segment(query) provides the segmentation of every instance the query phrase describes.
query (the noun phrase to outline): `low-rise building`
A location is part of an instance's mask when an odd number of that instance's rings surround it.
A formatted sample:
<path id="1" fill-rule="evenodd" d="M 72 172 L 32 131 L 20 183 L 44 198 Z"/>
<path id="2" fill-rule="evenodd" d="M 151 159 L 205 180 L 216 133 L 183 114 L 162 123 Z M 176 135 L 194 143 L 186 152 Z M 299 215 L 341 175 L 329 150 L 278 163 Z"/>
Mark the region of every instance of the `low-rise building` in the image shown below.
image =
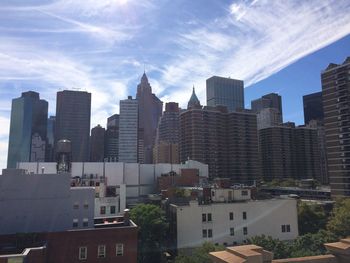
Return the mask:
<path id="1" fill-rule="evenodd" d="M 298 235 L 297 204 L 295 199 L 287 198 L 278 198 L 263 200 L 251 200 L 251 188 L 247 187 L 235 187 L 225 188 L 211 187 L 213 188 L 203 187 L 201 193 L 195 192 L 196 194 L 188 195 L 193 199 L 186 202 L 179 198 L 179 202 L 173 199 L 167 199 L 171 202 L 167 208 L 167 212 L 170 223 L 170 234 L 172 242 L 171 247 L 176 250 L 185 250 L 199 247 L 203 242 L 208 241 L 225 246 L 244 243 L 247 239 L 257 235 L 265 235 L 282 240 L 294 240 Z"/>

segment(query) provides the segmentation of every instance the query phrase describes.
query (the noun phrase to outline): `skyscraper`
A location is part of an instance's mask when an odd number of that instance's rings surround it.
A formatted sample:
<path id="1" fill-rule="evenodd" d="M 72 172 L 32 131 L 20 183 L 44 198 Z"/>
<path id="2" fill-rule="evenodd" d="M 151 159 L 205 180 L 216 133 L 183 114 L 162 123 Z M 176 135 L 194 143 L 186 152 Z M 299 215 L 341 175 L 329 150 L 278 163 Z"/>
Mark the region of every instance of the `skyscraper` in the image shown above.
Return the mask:
<path id="1" fill-rule="evenodd" d="M 317 129 L 301 127 L 295 127 L 295 123 L 287 123 L 283 125 L 265 128 L 259 130 L 259 149 L 262 162 L 262 170 L 264 180 L 270 181 L 274 179 L 316 179 L 320 181 L 322 180 L 320 172 L 320 160 L 318 144 Z"/>
<path id="2" fill-rule="evenodd" d="M 139 122 L 138 126 L 139 130 L 139 161 L 146 163 L 153 163 L 153 149 L 155 141 L 156 131 L 158 124 L 159 119 L 162 114 L 163 103 L 152 92 L 151 86 L 148 81 L 146 74 L 144 73 L 141 79 L 141 81 L 137 88 L 137 93 L 136 98 L 138 102 L 138 114 Z"/>
<path id="3" fill-rule="evenodd" d="M 45 151 L 47 131 L 48 102 L 44 100 L 40 99 L 39 93 L 31 91 L 21 93 L 21 97 L 12 100 L 10 129 L 9 142 L 7 168 L 16 168 L 17 162 L 28 162 L 45 161 Z"/>
<path id="4" fill-rule="evenodd" d="M 104 160 L 104 155 L 105 135 L 105 128 L 104 128 L 99 125 L 97 125 L 97 126 L 91 129 L 90 146 L 90 161 L 93 162 L 103 162 Z"/>
<path id="5" fill-rule="evenodd" d="M 128 99 L 120 101 L 120 106 L 119 129 L 119 162 L 136 163 L 138 162 L 138 101 L 130 96 L 129 95 Z"/>
<path id="6" fill-rule="evenodd" d="M 256 115 L 249 110 L 238 109 L 233 112 L 229 112 L 225 106 L 221 106 L 211 107 L 207 106 L 203 108 L 199 106 L 199 101 L 193 105 L 194 99 L 191 98 L 188 109 L 180 113 L 180 161 L 183 162 L 189 159 L 196 160 L 208 164 L 210 178 L 221 177 L 231 178 L 234 182 L 243 183 L 251 183 L 260 177 L 258 149 L 258 142 L 256 120 Z"/>
<path id="7" fill-rule="evenodd" d="M 316 92 L 318 93 L 314 93 L 303 96 L 304 119 L 306 125 L 307 124 L 312 120 L 315 120 L 323 122 L 324 116 L 323 112 L 322 97 L 322 92 Z"/>
<path id="8" fill-rule="evenodd" d="M 206 80 L 206 85 L 207 105 L 212 107 L 220 105 L 226 106 L 229 112 L 234 111 L 239 108 L 244 109 L 244 84 L 242 80 L 238 80 L 234 79 L 214 76 Z"/>
<path id="9" fill-rule="evenodd" d="M 112 162 L 116 162 L 118 161 L 119 143 L 119 116 L 118 114 L 114 114 L 107 119 L 107 127 L 105 135 L 105 157 L 107 161 Z"/>
<path id="10" fill-rule="evenodd" d="M 179 144 L 179 108 L 178 103 L 170 102 L 165 104 L 165 110 L 159 122 L 157 130 L 156 141 L 154 148 L 154 163 L 179 163 L 179 154 L 178 150 Z"/>
<path id="11" fill-rule="evenodd" d="M 49 162 L 53 162 L 55 159 L 54 144 L 55 146 L 55 123 L 56 119 L 55 116 L 50 116 L 47 122 L 47 138 L 46 157 L 46 161 Z"/>
<path id="12" fill-rule="evenodd" d="M 251 108 L 253 112 L 257 113 L 258 130 L 259 129 L 275 126 L 283 123 L 282 108 L 282 101 L 281 96 L 275 93 L 271 93 L 262 96 L 261 98 L 251 101 Z"/>
<path id="13" fill-rule="evenodd" d="M 328 171 L 332 196 L 350 196 L 350 126 L 350 57 L 348 57 L 341 65 L 331 63 L 321 74 L 324 121 L 327 153 L 328 167 Z"/>
<path id="14" fill-rule="evenodd" d="M 57 92 L 56 117 L 56 142 L 63 139 L 69 140 L 71 142 L 72 158 L 72 162 L 82 162 L 89 161 L 89 147 L 91 106 L 91 94 L 87 92 L 79 91 L 65 90 Z"/>

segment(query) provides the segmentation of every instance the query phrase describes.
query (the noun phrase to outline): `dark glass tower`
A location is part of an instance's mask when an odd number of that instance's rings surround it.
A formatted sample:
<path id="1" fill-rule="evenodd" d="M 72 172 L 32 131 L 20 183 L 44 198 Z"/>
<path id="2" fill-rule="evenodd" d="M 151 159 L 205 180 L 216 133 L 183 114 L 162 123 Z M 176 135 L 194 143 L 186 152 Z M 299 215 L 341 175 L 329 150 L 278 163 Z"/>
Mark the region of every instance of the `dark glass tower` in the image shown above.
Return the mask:
<path id="1" fill-rule="evenodd" d="M 304 117 L 305 124 L 309 124 L 310 120 L 315 120 L 323 122 L 324 115 L 323 111 L 322 96 L 322 92 L 318 92 L 316 93 L 310 94 L 303 96 Z"/>
<path id="2" fill-rule="evenodd" d="M 83 162 L 89 160 L 89 140 L 90 126 L 91 104 L 91 94 L 87 92 L 77 91 L 66 90 L 57 92 L 56 119 L 56 141 L 64 139 L 71 141 L 72 159 L 73 162 Z"/>
<path id="3" fill-rule="evenodd" d="M 206 80 L 207 105 L 210 106 L 220 106 L 218 105 L 226 106 L 229 112 L 235 111 L 237 109 L 244 109 L 244 84 L 242 80 L 238 80 L 229 78 L 225 78 L 216 76 L 214 76 Z"/>
<path id="4" fill-rule="evenodd" d="M 8 168 L 15 168 L 17 163 L 18 162 L 41 161 L 45 161 L 45 152 L 48 109 L 48 102 L 40 99 L 39 93 L 31 91 L 23 92 L 21 97 L 12 100 L 10 129 L 8 155 L 8 162 L 7 164 Z"/>
<path id="5" fill-rule="evenodd" d="M 137 94 L 136 98 L 138 102 L 138 125 L 139 133 L 138 137 L 139 141 L 139 153 L 138 160 L 142 163 L 153 163 L 153 148 L 155 141 L 156 134 L 156 130 L 158 125 L 158 121 L 162 114 L 163 103 L 156 95 L 152 93 L 152 89 L 148 81 L 146 74 L 144 73 L 141 79 L 141 83 L 137 86 Z"/>
<path id="6" fill-rule="evenodd" d="M 46 161 L 49 162 L 53 162 L 55 159 L 54 147 L 55 141 L 55 120 L 56 120 L 55 116 L 50 116 L 47 122 L 47 138 L 46 157 Z"/>
<path id="7" fill-rule="evenodd" d="M 90 154 L 90 161 L 93 162 L 103 162 L 104 160 L 104 150 L 105 132 L 105 128 L 104 128 L 99 125 L 98 125 L 92 129 L 91 130 L 90 147 L 91 145 Z"/>
<path id="8" fill-rule="evenodd" d="M 119 151 L 119 116 L 118 114 L 114 114 L 107 119 L 107 128 L 105 134 L 105 157 L 107 161 L 112 162 L 116 162 L 118 161 Z"/>

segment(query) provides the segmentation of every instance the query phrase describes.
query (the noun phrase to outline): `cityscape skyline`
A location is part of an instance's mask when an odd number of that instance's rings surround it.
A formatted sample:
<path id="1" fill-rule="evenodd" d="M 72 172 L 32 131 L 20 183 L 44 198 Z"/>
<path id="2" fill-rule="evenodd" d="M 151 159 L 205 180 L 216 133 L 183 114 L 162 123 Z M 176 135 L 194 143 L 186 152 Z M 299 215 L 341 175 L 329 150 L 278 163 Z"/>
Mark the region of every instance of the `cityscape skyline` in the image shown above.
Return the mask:
<path id="1" fill-rule="evenodd" d="M 119 100 L 135 94 L 140 77 L 145 68 L 155 94 L 164 102 L 174 101 L 184 108 L 191 93 L 193 83 L 200 101 L 205 101 L 205 80 L 213 75 L 245 80 L 245 106 L 249 108 L 250 101 L 268 93 L 278 92 L 283 98 L 284 119 L 299 124 L 303 123 L 302 95 L 313 93 L 321 90 L 320 74 L 330 62 L 341 63 L 347 54 L 350 42 L 347 13 L 350 7 L 347 1 L 325 1 L 321 3 L 312 1 L 298 5 L 292 1 L 283 5 L 261 1 L 213 1 L 203 5 L 199 2 L 161 4 L 157 1 L 130 1 L 104 0 L 97 5 L 90 1 L 36 1 L 15 5 L 10 1 L 3 2 L 0 7 L 4 27 L 0 28 L 2 43 L 0 47 L 1 61 L 0 86 L 1 103 L 0 112 L 0 123 L 3 128 L 0 134 L 0 165 L 5 168 L 8 140 L 11 99 L 25 91 L 32 90 L 39 92 L 42 98 L 49 102 L 49 115 L 54 115 L 56 91 L 74 88 L 93 93 L 92 105 L 91 128 L 99 124 L 105 126 L 105 119 L 119 111 Z M 269 20 L 263 21 L 264 14 L 274 8 L 274 14 L 269 14 Z M 303 23 L 293 23 L 298 16 L 303 16 Z M 31 22 L 32 15 L 37 15 L 38 23 Z M 182 9 L 194 10 L 183 14 Z M 156 26 L 162 22 L 165 26 Z M 244 32 L 250 32 L 246 37 Z"/>

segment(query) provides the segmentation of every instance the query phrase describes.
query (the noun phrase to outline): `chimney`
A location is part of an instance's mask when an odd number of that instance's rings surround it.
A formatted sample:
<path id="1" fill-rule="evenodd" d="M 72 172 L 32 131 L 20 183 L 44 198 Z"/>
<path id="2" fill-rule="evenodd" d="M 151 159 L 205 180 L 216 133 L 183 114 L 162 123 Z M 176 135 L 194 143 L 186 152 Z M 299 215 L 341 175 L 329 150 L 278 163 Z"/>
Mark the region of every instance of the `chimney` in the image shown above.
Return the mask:
<path id="1" fill-rule="evenodd" d="M 129 226 L 130 224 L 130 210 L 128 209 L 124 209 L 124 224 L 125 226 Z"/>

